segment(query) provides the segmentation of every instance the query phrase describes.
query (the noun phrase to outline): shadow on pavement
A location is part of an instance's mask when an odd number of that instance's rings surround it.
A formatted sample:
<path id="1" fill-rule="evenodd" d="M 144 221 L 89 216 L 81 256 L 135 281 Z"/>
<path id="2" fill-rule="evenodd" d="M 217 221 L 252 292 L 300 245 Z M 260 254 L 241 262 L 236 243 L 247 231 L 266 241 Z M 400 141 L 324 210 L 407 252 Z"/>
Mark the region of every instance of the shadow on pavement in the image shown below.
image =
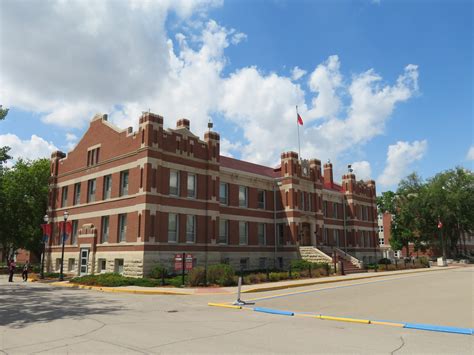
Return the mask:
<path id="1" fill-rule="evenodd" d="M 11 328 L 22 328 L 34 323 L 43 322 L 49 322 L 54 320 L 66 318 L 71 319 L 80 319 L 87 316 L 98 314 L 110 314 L 124 309 L 117 302 L 99 297 L 95 294 L 66 289 L 59 289 L 44 285 L 15 284 L 10 285 L 0 284 L 0 326 L 7 326 Z"/>

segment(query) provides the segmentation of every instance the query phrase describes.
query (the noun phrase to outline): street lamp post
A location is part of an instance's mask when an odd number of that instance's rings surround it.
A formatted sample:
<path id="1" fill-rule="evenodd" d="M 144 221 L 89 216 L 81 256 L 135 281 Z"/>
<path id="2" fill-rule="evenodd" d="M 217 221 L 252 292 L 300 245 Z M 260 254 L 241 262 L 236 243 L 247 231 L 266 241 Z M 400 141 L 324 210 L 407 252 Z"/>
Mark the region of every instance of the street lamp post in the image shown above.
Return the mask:
<path id="1" fill-rule="evenodd" d="M 46 242 L 45 235 L 43 235 L 42 238 L 43 249 L 42 253 L 41 266 L 40 275 L 40 279 L 44 279 L 44 263 L 46 248 Z M 48 224 L 49 220 L 49 216 L 46 214 L 45 213 L 44 220 L 45 224 Z"/>
<path id="2" fill-rule="evenodd" d="M 61 281 L 65 280 L 64 279 L 63 271 L 64 257 L 65 240 L 66 228 L 66 224 L 68 217 L 68 213 L 69 212 L 65 211 L 63 216 L 64 220 L 61 237 L 62 239 L 62 248 L 61 259 L 61 263 L 59 279 Z"/>

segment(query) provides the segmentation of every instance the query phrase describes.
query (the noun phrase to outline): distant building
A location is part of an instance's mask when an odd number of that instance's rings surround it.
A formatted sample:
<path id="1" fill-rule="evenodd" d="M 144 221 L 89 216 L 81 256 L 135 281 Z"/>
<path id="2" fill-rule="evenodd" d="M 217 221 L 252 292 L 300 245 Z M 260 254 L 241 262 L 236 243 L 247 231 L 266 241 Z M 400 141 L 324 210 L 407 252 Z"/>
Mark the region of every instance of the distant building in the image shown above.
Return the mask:
<path id="1" fill-rule="evenodd" d="M 334 182 L 331 162 L 322 165 L 319 159 L 301 160 L 296 152 L 281 153 L 281 164 L 275 168 L 263 166 L 220 155 L 220 135 L 212 131 L 205 132 L 203 141 L 190 131 L 190 122 L 186 119 L 179 119 L 175 129 L 164 129 L 162 116 L 145 112 L 139 119 L 139 129 L 135 132 L 130 128 L 121 130 L 109 123 L 106 115 L 95 115 L 89 128 L 75 148 L 67 154 L 57 151 L 51 156 L 51 177 L 48 213 L 53 226 L 53 235 L 47 246 L 46 263 L 49 270 L 59 270 L 61 251 L 58 223 L 66 210 L 72 225 L 71 236 L 66 240 L 64 270 L 73 274 L 116 272 L 134 276 L 146 275 L 158 262 L 172 269 L 175 255 L 184 252 L 192 254 L 194 265 L 206 265 L 223 262 L 231 264 L 237 269 L 264 269 L 268 267 L 288 267 L 289 261 L 300 257 L 300 247 L 307 246 L 320 249 L 330 255 L 335 252 L 345 256 L 341 249 L 363 262 L 371 262 L 380 257 L 377 232 L 376 190 L 374 181 L 357 181 L 353 172 L 343 175 L 341 185 Z"/>

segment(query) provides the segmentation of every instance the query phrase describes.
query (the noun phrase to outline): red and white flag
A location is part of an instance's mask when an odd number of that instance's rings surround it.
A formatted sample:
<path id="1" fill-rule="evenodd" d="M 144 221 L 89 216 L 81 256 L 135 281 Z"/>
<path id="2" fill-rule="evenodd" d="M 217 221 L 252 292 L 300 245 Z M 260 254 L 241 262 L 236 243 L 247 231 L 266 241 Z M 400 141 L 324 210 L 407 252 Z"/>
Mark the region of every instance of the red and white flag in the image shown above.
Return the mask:
<path id="1" fill-rule="evenodd" d="M 298 112 L 297 114 L 297 122 L 299 125 L 303 125 L 303 121 L 300 115 L 299 114 Z"/>

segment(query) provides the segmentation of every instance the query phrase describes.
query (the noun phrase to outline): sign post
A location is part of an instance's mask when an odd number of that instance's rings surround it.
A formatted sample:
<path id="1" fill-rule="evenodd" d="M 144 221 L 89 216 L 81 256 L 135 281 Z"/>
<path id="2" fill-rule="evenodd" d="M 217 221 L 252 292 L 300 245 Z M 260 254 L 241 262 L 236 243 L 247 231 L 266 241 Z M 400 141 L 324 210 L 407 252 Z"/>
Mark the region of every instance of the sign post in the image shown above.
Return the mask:
<path id="1" fill-rule="evenodd" d="M 182 260 L 181 264 L 182 268 L 182 285 L 184 288 L 185 270 L 185 253 L 182 253 Z"/>

